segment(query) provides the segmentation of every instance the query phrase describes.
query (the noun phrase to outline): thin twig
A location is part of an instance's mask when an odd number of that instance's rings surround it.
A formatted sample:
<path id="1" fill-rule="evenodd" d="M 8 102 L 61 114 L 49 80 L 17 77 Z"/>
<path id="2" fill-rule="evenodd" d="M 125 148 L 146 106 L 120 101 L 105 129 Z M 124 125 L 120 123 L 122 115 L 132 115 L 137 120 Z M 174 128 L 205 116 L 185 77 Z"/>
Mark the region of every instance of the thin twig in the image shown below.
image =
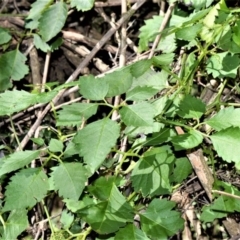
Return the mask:
<path id="1" fill-rule="evenodd" d="M 131 17 L 137 9 L 141 7 L 146 1 L 147 0 L 139 0 L 139 1 L 135 3 L 129 11 L 121 17 L 121 19 L 117 22 L 116 26 L 112 27 L 103 37 L 84 60 L 80 63 L 78 67 L 68 79 L 66 82 L 67 83 L 74 81 L 77 77 L 81 71 L 90 61 L 95 55 L 103 46 L 114 33 L 119 29 L 121 25 Z M 29 140 L 32 136 L 37 128 L 41 123 L 41 122 L 45 116 L 51 108 L 52 105 L 49 103 L 45 108 L 42 113 L 35 122 L 21 142 L 21 146 L 16 150 L 22 149 L 25 147 Z M 62 89 L 52 101 L 53 105 L 57 103 L 58 101 L 62 96 L 66 89 Z"/>
<path id="2" fill-rule="evenodd" d="M 155 39 L 155 40 L 151 49 L 151 51 L 148 58 L 149 58 L 149 59 L 153 57 L 155 50 L 157 47 L 160 41 L 162 36 L 162 32 L 165 28 L 171 16 L 173 10 L 175 6 L 175 3 L 171 3 L 169 6 L 167 11 L 164 17 L 160 27 L 159 30 L 160 33 L 159 33 Z"/>

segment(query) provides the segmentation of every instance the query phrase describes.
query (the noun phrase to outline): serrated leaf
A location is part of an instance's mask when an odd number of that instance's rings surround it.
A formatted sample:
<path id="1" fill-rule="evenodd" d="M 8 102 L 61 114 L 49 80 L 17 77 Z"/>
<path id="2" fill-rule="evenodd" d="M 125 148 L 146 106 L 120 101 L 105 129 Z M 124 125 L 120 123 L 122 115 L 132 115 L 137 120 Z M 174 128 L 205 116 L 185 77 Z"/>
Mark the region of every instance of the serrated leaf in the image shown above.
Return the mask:
<path id="1" fill-rule="evenodd" d="M 141 76 L 142 75 L 151 67 L 152 63 L 152 59 L 144 59 L 146 60 L 142 60 L 138 61 L 135 63 L 131 65 L 131 73 L 135 78 L 136 76 L 136 78 Z"/>
<path id="2" fill-rule="evenodd" d="M 135 127 L 144 126 L 149 126 L 153 124 L 153 118 L 155 113 L 155 109 L 150 103 L 146 102 L 143 102 L 132 105 L 122 107 L 119 112 L 121 116 L 122 121 L 127 125 L 130 126 L 137 126 Z"/>
<path id="3" fill-rule="evenodd" d="M 57 126 L 73 126 L 80 125 L 82 122 L 82 120 L 86 120 L 92 116 L 96 114 L 98 108 L 98 104 L 90 103 L 73 103 L 73 104 L 65 106 L 62 107 L 62 110 L 59 110 L 58 113 Z"/>
<path id="4" fill-rule="evenodd" d="M 145 25 L 140 28 L 140 32 L 139 37 L 140 38 L 139 43 L 139 52 L 141 52 L 148 49 L 148 42 L 153 40 L 157 33 L 159 29 L 159 25 L 160 26 L 163 19 L 163 17 L 161 16 L 156 16 L 156 15 L 151 19 L 143 21 L 145 22 Z"/>
<path id="5" fill-rule="evenodd" d="M 173 210 L 172 209 L 176 205 L 175 203 L 171 201 L 167 201 L 166 199 L 154 199 L 149 205 L 146 211 L 145 212 L 140 214 L 140 221 L 142 229 L 147 235 L 153 239 L 168 239 L 168 237 L 172 236 L 178 232 L 178 231 L 183 229 L 184 224 L 184 220 L 181 217 L 181 213 Z"/>
<path id="6" fill-rule="evenodd" d="M 206 106 L 201 100 L 194 97 L 190 95 L 186 95 L 179 105 L 179 109 L 177 113 L 180 117 L 187 118 L 191 118 L 198 119 L 205 113 L 206 107 Z"/>
<path id="7" fill-rule="evenodd" d="M 240 62 L 240 59 L 238 55 L 232 55 L 228 52 L 224 52 L 222 53 L 217 53 L 210 57 L 208 61 L 207 62 L 206 71 L 207 69 L 208 74 L 212 74 L 214 78 L 218 77 L 219 78 L 224 78 L 226 77 L 235 78 L 237 74 L 237 70 L 239 66 Z"/>
<path id="8" fill-rule="evenodd" d="M 157 66 L 167 65 L 171 64 L 174 60 L 174 54 L 172 53 L 167 53 L 165 54 L 163 53 L 157 56 L 154 56 L 152 59 L 154 65 Z"/>
<path id="9" fill-rule="evenodd" d="M 57 139 L 52 138 L 50 141 L 49 146 L 50 147 L 48 147 L 51 152 L 60 152 L 62 151 L 64 146 L 63 145 L 62 141 L 61 141 Z"/>
<path id="10" fill-rule="evenodd" d="M 104 99 L 107 94 L 109 89 L 109 85 L 105 80 L 104 78 L 96 78 L 92 75 L 88 75 L 88 76 L 81 77 L 80 88 L 80 92 L 83 96 L 84 98 L 92 100 L 100 100 Z"/>
<path id="11" fill-rule="evenodd" d="M 240 120 L 239 122 L 240 116 L 240 110 L 239 108 L 235 108 L 231 106 L 220 110 L 219 112 L 208 120 L 205 122 L 212 127 L 217 131 L 225 129 L 232 126 L 233 127 L 240 127 Z"/>
<path id="12" fill-rule="evenodd" d="M 48 93 L 32 94 L 25 91 L 11 90 L 13 91 L 4 91 L 6 92 L 0 94 L 0 116 L 9 115 L 13 114 L 12 113 L 20 111 L 27 108 L 28 107 L 37 103 L 46 103 L 50 101 L 57 93 L 56 91 L 46 92 Z"/>
<path id="13" fill-rule="evenodd" d="M 173 131 L 171 129 L 167 128 L 164 128 L 162 129 L 158 132 L 157 133 L 153 133 L 152 136 L 151 136 L 145 141 L 143 145 L 146 146 L 152 146 L 159 145 L 165 142 L 168 142 L 169 141 L 171 136 L 172 136 Z"/>
<path id="14" fill-rule="evenodd" d="M 157 47 L 157 50 L 162 50 L 163 53 L 170 53 L 174 52 L 177 47 L 176 42 L 176 40 L 175 33 L 171 33 L 173 34 L 170 34 L 162 38 Z"/>
<path id="15" fill-rule="evenodd" d="M 150 240 L 146 235 L 144 232 L 139 229 L 133 224 L 129 224 L 123 228 L 120 229 L 117 233 L 114 239 L 115 240 L 146 240 Z"/>
<path id="16" fill-rule="evenodd" d="M 50 44 L 48 44 L 42 40 L 40 36 L 36 34 L 32 35 L 34 36 L 33 40 L 34 46 L 38 49 L 39 49 L 44 52 L 47 52 L 51 50 L 50 46 L 48 45 Z"/>
<path id="17" fill-rule="evenodd" d="M 202 142 L 203 138 L 202 134 L 195 130 L 190 130 L 189 133 L 185 133 L 180 135 L 174 136 L 172 138 L 172 140 L 171 140 L 174 146 L 174 149 L 177 151 L 187 149 L 191 149 L 197 146 Z"/>
<path id="18" fill-rule="evenodd" d="M 2 158 L 1 157 L 0 175 L 1 176 L 4 174 L 9 173 L 13 171 L 17 170 L 25 166 L 38 157 L 40 153 L 39 151 L 19 151 L 9 155 Z"/>
<path id="19" fill-rule="evenodd" d="M 120 192 L 116 186 L 112 178 L 108 179 L 109 178 L 99 178 L 95 183 L 91 190 L 95 193 L 99 193 L 97 195 L 101 197 L 102 201 L 94 205 L 90 206 L 78 211 L 80 216 L 91 226 L 93 230 L 100 234 L 105 234 L 112 233 L 116 231 L 121 227 L 122 227 L 128 222 L 132 222 L 134 216 L 132 207 L 128 203 L 125 198 Z M 98 183 L 99 180 L 102 183 Z"/>
<path id="20" fill-rule="evenodd" d="M 176 38 L 187 41 L 191 41 L 195 39 L 198 33 L 199 33 L 203 26 L 201 23 L 198 23 L 194 25 L 181 28 L 178 30 L 177 30 L 176 34 Z"/>
<path id="21" fill-rule="evenodd" d="M 28 67 L 25 63 L 27 59 L 18 49 L 11 51 L 10 51 L 1 55 L 0 58 L 0 66 L 5 66 L 1 68 L 0 75 L 0 91 L 2 91 L 6 89 L 10 86 L 10 78 L 17 81 L 21 79 L 29 72 L 29 68 Z"/>
<path id="22" fill-rule="evenodd" d="M 90 168 L 93 173 L 103 162 L 111 149 L 116 143 L 117 138 L 119 137 L 120 131 L 119 125 L 115 122 L 108 119 L 109 118 L 104 118 L 104 119 L 91 123 L 77 133 L 73 141 L 79 148 L 80 155 L 84 157 L 84 161 Z M 88 150 L 91 145 L 91 151 Z"/>
<path id="23" fill-rule="evenodd" d="M 123 94 L 124 93 L 131 87 L 133 79 L 133 77 L 130 71 L 130 67 L 126 67 L 119 70 L 113 72 L 106 75 L 102 78 L 109 86 L 109 89 L 106 97 L 111 97 Z"/>
<path id="24" fill-rule="evenodd" d="M 47 193 L 49 187 L 48 184 L 48 180 L 47 176 L 41 168 L 30 168 L 28 169 L 24 169 L 19 172 L 12 177 L 11 176 L 11 181 L 6 188 L 5 197 L 5 203 L 3 211 L 8 211 L 13 209 L 32 208 L 35 204 L 43 199 Z"/>
<path id="25" fill-rule="evenodd" d="M 240 151 L 240 147 L 239 149 L 240 143 L 240 137 L 239 139 L 240 133 L 240 128 L 234 127 L 230 127 L 228 128 L 220 131 L 210 136 L 211 139 L 214 147 L 217 152 L 218 155 L 228 162 L 234 162 L 239 165 L 240 158 L 239 160 Z"/>
<path id="26" fill-rule="evenodd" d="M 74 215 L 72 213 L 68 212 L 65 210 L 62 211 L 62 212 L 60 221 L 63 227 L 63 229 L 69 229 L 74 220 Z"/>
<path id="27" fill-rule="evenodd" d="M 66 4 L 62 1 L 60 1 L 51 6 L 45 11 L 44 11 L 39 20 L 39 30 L 43 40 L 46 42 L 50 40 L 54 37 L 60 32 L 64 25 L 67 17 L 67 8 Z"/>
<path id="28" fill-rule="evenodd" d="M 175 160 L 174 156 L 165 151 L 164 152 L 143 157 L 140 161 L 138 161 L 131 175 L 132 184 L 135 191 L 141 191 L 143 196 L 143 197 L 167 194 L 171 193 L 171 186 L 169 180 L 169 176 L 171 175 L 171 171 Z"/>
<path id="29" fill-rule="evenodd" d="M 80 199 L 82 200 L 78 201 L 71 199 L 63 199 L 63 202 L 65 202 L 67 207 L 70 211 L 74 212 L 74 213 L 81 209 L 82 209 L 88 206 L 97 204 L 97 200 L 93 198 L 91 198 L 87 195 L 85 195 Z"/>
<path id="30" fill-rule="evenodd" d="M 188 158 L 184 157 L 182 158 L 180 158 L 176 159 L 175 163 L 175 167 L 173 173 L 173 175 L 171 177 L 171 182 L 178 183 L 180 184 L 181 183 L 192 173 L 192 167 Z"/>
<path id="31" fill-rule="evenodd" d="M 160 72 L 155 72 L 154 70 L 150 69 L 144 73 L 144 74 L 137 78 L 134 78 L 133 81 L 130 91 L 137 87 L 152 87 L 156 89 L 158 89 L 158 91 L 160 91 L 168 86 L 167 80 L 168 78 L 168 73 L 163 70 Z"/>
<path id="32" fill-rule="evenodd" d="M 127 92 L 126 97 L 126 101 L 129 100 L 137 101 L 144 100 L 148 99 L 152 97 L 157 93 L 159 92 L 159 90 L 151 86 L 146 86 L 144 87 L 138 86 L 133 89 Z"/>
<path id="33" fill-rule="evenodd" d="M 50 6 L 53 1 L 54 0 L 48 0 L 44 1 L 40 0 L 38 0 L 31 4 L 31 8 L 29 13 L 26 19 L 26 21 L 25 28 L 30 29 L 35 29 L 37 28 L 39 23 L 39 19 L 44 11 Z"/>
<path id="34" fill-rule="evenodd" d="M 11 40 L 11 36 L 6 29 L 0 27 L 0 45 L 4 44 L 10 41 Z"/>
<path id="35" fill-rule="evenodd" d="M 74 200 L 78 200 L 85 186 L 85 182 L 86 182 L 89 175 L 89 174 L 85 167 L 80 163 L 72 162 L 74 163 L 63 163 L 56 167 L 54 167 L 53 166 L 51 175 L 53 179 L 56 192 L 57 191 L 59 191 L 59 195 L 64 197 L 62 198 L 69 198 Z"/>
<path id="36" fill-rule="evenodd" d="M 78 11 L 86 11 L 90 10 L 93 6 L 94 4 L 94 0 L 71 0 L 71 7 L 76 7 Z"/>
<path id="37" fill-rule="evenodd" d="M 12 210 L 6 222 L 5 223 L 5 228 L 2 236 L 3 238 L 1 239 L 17 239 L 18 235 L 19 235 L 27 228 L 29 224 L 28 221 L 27 210 L 25 209 L 18 209 L 16 210 Z"/>

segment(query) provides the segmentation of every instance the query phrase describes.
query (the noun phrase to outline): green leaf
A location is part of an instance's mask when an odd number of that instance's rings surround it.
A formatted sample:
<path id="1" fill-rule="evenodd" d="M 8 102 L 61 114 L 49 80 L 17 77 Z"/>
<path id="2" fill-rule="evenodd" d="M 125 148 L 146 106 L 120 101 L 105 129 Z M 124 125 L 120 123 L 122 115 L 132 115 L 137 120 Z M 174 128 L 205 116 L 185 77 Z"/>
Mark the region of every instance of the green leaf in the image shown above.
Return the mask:
<path id="1" fill-rule="evenodd" d="M 240 120 L 239 122 L 240 116 L 240 109 L 238 108 L 233 108 L 232 106 L 220 110 L 219 112 L 208 120 L 205 122 L 212 127 L 217 131 L 225 129 L 232 126 L 233 127 L 240 127 Z"/>
<path id="2" fill-rule="evenodd" d="M 154 65 L 159 67 L 160 66 L 164 65 L 168 65 L 172 63 L 174 60 L 174 54 L 172 53 L 167 53 L 165 54 L 163 53 L 157 56 L 154 56 L 152 59 Z"/>
<path id="3" fill-rule="evenodd" d="M 49 150 L 52 152 L 60 152 L 62 151 L 64 146 L 63 145 L 62 141 L 61 141 L 57 139 L 52 138 L 50 141 L 49 146 Z"/>
<path id="4" fill-rule="evenodd" d="M 36 0 L 31 6 L 30 12 L 29 13 L 26 19 L 26 22 L 25 27 L 29 29 L 35 29 L 37 28 L 39 23 L 39 19 L 44 11 L 50 6 L 53 1 L 54 0 L 48 0 L 44 1 L 40 0 Z"/>
<path id="5" fill-rule="evenodd" d="M 174 136 L 172 138 L 172 140 L 171 140 L 174 146 L 174 149 L 177 151 L 187 149 L 191 149 L 197 146 L 202 142 L 203 138 L 202 134 L 199 132 L 195 130 L 190 130 L 189 133 L 185 133 L 180 135 Z"/>
<path id="6" fill-rule="evenodd" d="M 181 213 L 178 212 L 171 209 L 176 205 L 175 203 L 171 201 L 167 201 L 166 199 L 154 199 L 149 205 L 146 211 L 146 212 L 140 214 L 140 220 L 142 229 L 147 235 L 153 239 L 167 239 L 172 236 L 176 234 L 179 230 L 182 230 L 184 225 L 184 221 L 181 217 Z"/>
<path id="7" fill-rule="evenodd" d="M 0 75 L 0 91 L 2 91 L 6 89 L 10 86 L 10 78 L 14 80 L 19 80 L 23 78 L 29 71 L 29 69 L 27 65 L 25 65 L 25 63 L 27 59 L 20 51 L 16 49 L 17 50 L 10 51 L 1 55 L 0 58 L 0 66 L 5 66 L 1 68 Z"/>
<path id="8" fill-rule="evenodd" d="M 36 144 L 40 146 L 44 145 L 45 143 L 43 138 L 31 138 L 32 141 Z"/>
<path id="9" fill-rule="evenodd" d="M 149 68 L 150 70 L 150 68 L 152 64 L 152 59 L 144 59 L 146 60 L 142 60 L 138 61 L 131 65 L 131 73 L 135 78 L 139 77 L 145 73 Z"/>
<path id="10" fill-rule="evenodd" d="M 104 76 L 104 77 L 100 79 L 103 80 L 107 82 L 109 86 L 109 91 L 108 89 L 107 97 L 111 97 L 119 95 L 124 93 L 131 87 L 133 79 L 133 77 L 130 71 L 130 68 L 128 67 L 124 67 L 126 68 L 123 68 L 108 74 Z"/>
<path id="11" fill-rule="evenodd" d="M 175 163 L 175 167 L 173 173 L 173 175 L 171 177 L 171 182 L 177 183 L 181 184 L 192 172 L 192 167 L 189 160 L 185 157 L 181 158 L 176 159 Z"/>
<path id="12" fill-rule="evenodd" d="M 11 181 L 6 188 L 5 197 L 5 203 L 3 211 L 8 211 L 13 209 L 32 208 L 35 204 L 43 199 L 47 193 L 49 187 L 48 184 L 48 180 L 47 176 L 41 168 L 30 168 L 28 169 L 23 169 L 12 177 L 11 176 Z"/>
<path id="13" fill-rule="evenodd" d="M 20 111 L 26 108 L 35 103 L 35 99 L 32 98 L 30 93 L 29 93 L 25 91 L 20 91 L 15 90 L 11 91 L 5 91 L 4 93 L 0 94 L 0 115 L 2 116 L 7 115 L 11 115 L 12 113 Z M 13 95 L 14 97 L 14 98 L 12 97 Z"/>
<path id="14" fill-rule="evenodd" d="M 144 87 L 138 86 L 133 89 L 127 92 L 126 97 L 126 101 L 131 100 L 135 101 L 144 100 L 148 99 L 152 97 L 157 93 L 159 92 L 159 90 L 151 86 L 146 86 Z"/>
<path id="15" fill-rule="evenodd" d="M 178 30 L 177 30 L 176 34 L 176 38 L 187 41 L 191 41 L 195 39 L 196 38 L 198 33 L 199 33 L 203 26 L 201 23 L 198 23 L 194 25 L 181 28 Z"/>
<path id="16" fill-rule="evenodd" d="M 156 154 L 149 155 L 144 157 L 138 161 L 131 175 L 132 184 L 135 191 L 141 191 L 143 196 L 143 197 L 159 195 L 168 194 L 171 192 L 171 188 L 170 184 L 169 179 L 175 159 L 173 155 L 168 153 L 167 151 L 163 151 L 163 152 Z"/>
<path id="17" fill-rule="evenodd" d="M 143 102 L 132 105 L 122 107 L 119 112 L 121 116 L 122 121 L 127 125 L 132 126 L 137 126 L 135 127 L 142 126 L 149 126 L 153 124 L 153 118 L 155 113 L 155 109 L 150 103 L 146 102 Z"/>
<path id="18" fill-rule="evenodd" d="M 133 82 L 130 90 L 129 91 L 137 87 L 152 87 L 156 89 L 158 89 L 158 91 L 160 91 L 168 86 L 167 80 L 168 78 L 168 73 L 166 73 L 163 69 L 161 72 L 157 72 L 157 74 L 154 70 L 150 69 L 144 73 L 144 74 L 137 78 L 133 79 Z"/>
<path id="19" fill-rule="evenodd" d="M 157 47 L 157 50 L 161 50 L 164 53 L 171 53 L 175 51 L 177 47 L 176 42 L 176 40 L 175 33 L 171 33 L 173 34 L 170 34 L 162 38 Z"/>
<path id="20" fill-rule="evenodd" d="M 237 70 L 239 66 L 240 62 L 240 59 L 238 55 L 232 55 L 228 52 L 225 52 L 221 53 L 217 53 L 212 56 L 208 59 L 206 69 L 208 73 L 208 74 L 212 74 L 214 78 L 218 77 L 219 78 L 224 78 L 226 77 L 235 78 L 237 74 Z"/>
<path id="21" fill-rule="evenodd" d="M 97 194 L 97 197 L 100 197 L 102 201 L 95 205 L 89 206 L 79 211 L 80 216 L 91 226 L 93 230 L 100 234 L 105 234 L 112 233 L 116 231 L 121 227 L 122 227 L 128 222 L 132 222 L 134 216 L 132 207 L 128 203 L 125 198 L 120 192 L 116 186 L 112 178 L 109 179 L 101 177 L 95 182 L 93 187 L 90 188 L 90 190 L 93 194 Z"/>
<path id="22" fill-rule="evenodd" d="M 6 222 L 5 223 L 5 229 L 2 237 L 4 237 L 1 239 L 17 239 L 18 235 L 20 235 L 29 225 L 28 221 L 27 210 L 25 209 L 19 209 L 17 210 L 12 210 Z"/>
<path id="23" fill-rule="evenodd" d="M 0 175 L 1 176 L 5 174 L 19 169 L 25 166 L 37 158 L 38 158 L 40 152 L 38 151 L 19 151 L 9 155 L 2 158 L 1 157 Z"/>
<path id="24" fill-rule="evenodd" d="M 239 165 L 240 158 L 239 160 L 240 151 L 240 147 L 239 149 L 240 143 L 240 137 L 239 139 L 240 133 L 240 128 L 236 127 L 230 127 L 216 133 L 211 136 L 210 137 L 212 141 L 214 147 L 217 152 L 217 154 L 221 157 L 222 157 L 225 161 L 230 162 L 232 161 Z"/>
<path id="25" fill-rule="evenodd" d="M 74 215 L 70 213 L 65 210 L 62 211 L 62 212 L 60 221 L 63 227 L 63 229 L 69 229 L 74 220 Z"/>
<path id="26" fill-rule="evenodd" d="M 6 29 L 0 27 L 0 45 L 4 44 L 10 41 L 11 40 L 11 36 Z"/>
<path id="27" fill-rule="evenodd" d="M 106 157 L 109 152 L 110 152 L 111 148 L 115 146 L 117 138 L 119 137 L 120 131 L 119 125 L 115 122 L 108 119 L 109 118 L 104 118 L 104 119 L 91 123 L 77 133 L 73 141 L 79 149 L 80 155 L 84 157 L 84 161 L 90 168 L 93 173 L 101 165 Z M 88 150 L 91 149 L 91 151 Z"/>
<path id="28" fill-rule="evenodd" d="M 159 27 L 160 26 L 163 19 L 163 17 L 161 16 L 156 16 L 156 15 L 151 19 L 143 21 L 145 22 L 145 25 L 140 28 L 140 32 L 139 37 L 140 38 L 139 43 L 139 52 L 141 52 L 148 49 L 148 43 L 149 41 L 153 41 L 157 33 L 158 33 Z"/>
<path id="29" fill-rule="evenodd" d="M 58 113 L 57 126 L 78 126 L 82 123 L 83 119 L 85 121 L 92 116 L 96 114 L 98 108 L 98 104 L 90 103 L 73 103 L 73 104 L 65 106 L 62 107 L 62 110 L 60 110 L 56 113 Z"/>
<path id="30" fill-rule="evenodd" d="M 47 93 L 36 94 L 32 94 L 25 91 L 11 90 L 13 91 L 5 91 L 4 93 L 0 94 L 0 116 L 9 115 L 13 114 L 12 113 L 20 111 L 27 108 L 28 107 L 37 103 L 46 103 L 50 101 L 56 95 L 56 91 L 47 92 Z"/>
<path id="31" fill-rule="evenodd" d="M 44 52 L 47 52 L 51 50 L 50 45 L 45 42 L 44 42 L 40 36 L 36 34 L 33 34 L 34 38 L 33 39 L 34 46 L 38 49 L 39 49 Z"/>
<path id="32" fill-rule="evenodd" d="M 114 239 L 115 240 L 131 240 L 150 240 L 146 235 L 146 234 L 139 229 L 133 224 L 129 224 L 122 228 L 117 232 L 117 233 Z"/>
<path id="33" fill-rule="evenodd" d="M 39 20 L 39 30 L 43 40 L 46 42 L 50 40 L 54 37 L 60 32 L 64 25 L 67 17 L 67 5 L 62 1 L 60 1 L 51 6 L 45 11 L 44 11 Z"/>
<path id="34" fill-rule="evenodd" d="M 159 145 L 165 142 L 168 142 L 169 141 L 171 136 L 173 135 L 173 131 L 172 130 L 168 128 L 163 128 L 165 129 L 161 129 L 159 132 L 152 134 L 152 136 L 148 138 L 147 139 L 144 143 L 144 146 L 152 146 Z"/>
<path id="35" fill-rule="evenodd" d="M 204 114 L 206 110 L 206 106 L 201 100 L 194 97 L 190 95 L 186 95 L 179 105 L 178 115 L 181 117 L 186 118 L 191 118 L 198 119 Z"/>
<path id="36" fill-rule="evenodd" d="M 71 0 L 71 7 L 76 7 L 78 11 L 86 11 L 90 10 L 93 6 L 94 4 L 94 0 Z"/>
<path id="37" fill-rule="evenodd" d="M 216 219 L 219 218 L 223 218 L 230 214 L 228 213 L 239 212 L 240 208 L 239 200 L 233 197 L 227 196 L 220 196 L 209 206 L 204 206 L 202 210 L 202 213 L 200 217 L 201 221 L 205 222 L 212 222 Z M 238 196 L 239 198 L 239 191 L 235 188 L 229 184 L 221 182 L 220 183 L 221 188 L 224 188 L 227 193 Z"/>
<path id="38" fill-rule="evenodd" d="M 86 182 L 89 175 L 89 174 L 85 167 L 80 163 L 73 162 L 71 163 L 63 163 L 56 167 L 53 167 L 52 170 L 51 176 L 52 176 L 56 192 L 57 191 L 59 191 L 59 195 L 64 197 L 62 198 L 69 198 L 74 200 L 78 200 L 85 186 L 85 182 Z"/>
<path id="39" fill-rule="evenodd" d="M 92 100 L 100 100 L 104 99 L 107 94 L 109 89 L 109 85 L 105 80 L 104 78 L 96 78 L 92 75 L 87 75 L 89 76 L 85 76 L 81 77 L 80 88 L 80 92 L 83 96 L 84 98 Z"/>
<path id="40" fill-rule="evenodd" d="M 218 46 L 218 47 L 225 51 L 228 51 L 232 53 L 240 53 L 240 46 L 237 45 L 232 39 L 232 30 L 229 25 L 228 25 L 224 27 L 220 37 L 218 41 L 217 40 Z"/>
<path id="41" fill-rule="evenodd" d="M 88 206 L 97 204 L 97 200 L 89 197 L 88 195 L 84 195 L 81 199 L 82 200 L 78 201 L 71 199 L 63 199 L 63 202 L 65 202 L 67 207 L 70 211 L 74 212 L 74 213 L 81 209 L 82 209 Z"/>

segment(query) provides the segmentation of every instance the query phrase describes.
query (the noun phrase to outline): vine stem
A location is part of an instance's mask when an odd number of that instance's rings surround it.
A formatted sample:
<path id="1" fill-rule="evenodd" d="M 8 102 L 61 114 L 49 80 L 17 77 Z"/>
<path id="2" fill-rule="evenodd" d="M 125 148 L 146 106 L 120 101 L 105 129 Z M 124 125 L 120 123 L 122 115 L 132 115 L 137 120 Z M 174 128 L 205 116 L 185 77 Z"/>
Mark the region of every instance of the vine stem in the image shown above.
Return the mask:
<path id="1" fill-rule="evenodd" d="M 87 65 L 90 61 L 103 46 L 114 33 L 120 28 L 122 24 L 128 20 L 135 12 L 138 9 L 148 0 L 140 0 L 134 4 L 129 11 L 124 14 L 120 19 L 103 37 L 87 56 L 79 65 L 77 68 L 67 80 L 66 83 L 68 83 L 74 81 L 80 73 L 83 68 L 87 66 Z M 48 113 L 51 108 L 51 104 L 49 103 L 42 112 L 40 116 L 39 115 L 37 119 L 21 142 L 19 148 L 18 146 L 17 151 L 24 148 L 28 142 L 29 140 L 33 135 L 37 128 L 41 123 L 46 114 Z M 64 94 L 65 90 L 65 88 L 58 93 L 52 101 L 53 104 L 56 104 L 63 94 Z"/>

